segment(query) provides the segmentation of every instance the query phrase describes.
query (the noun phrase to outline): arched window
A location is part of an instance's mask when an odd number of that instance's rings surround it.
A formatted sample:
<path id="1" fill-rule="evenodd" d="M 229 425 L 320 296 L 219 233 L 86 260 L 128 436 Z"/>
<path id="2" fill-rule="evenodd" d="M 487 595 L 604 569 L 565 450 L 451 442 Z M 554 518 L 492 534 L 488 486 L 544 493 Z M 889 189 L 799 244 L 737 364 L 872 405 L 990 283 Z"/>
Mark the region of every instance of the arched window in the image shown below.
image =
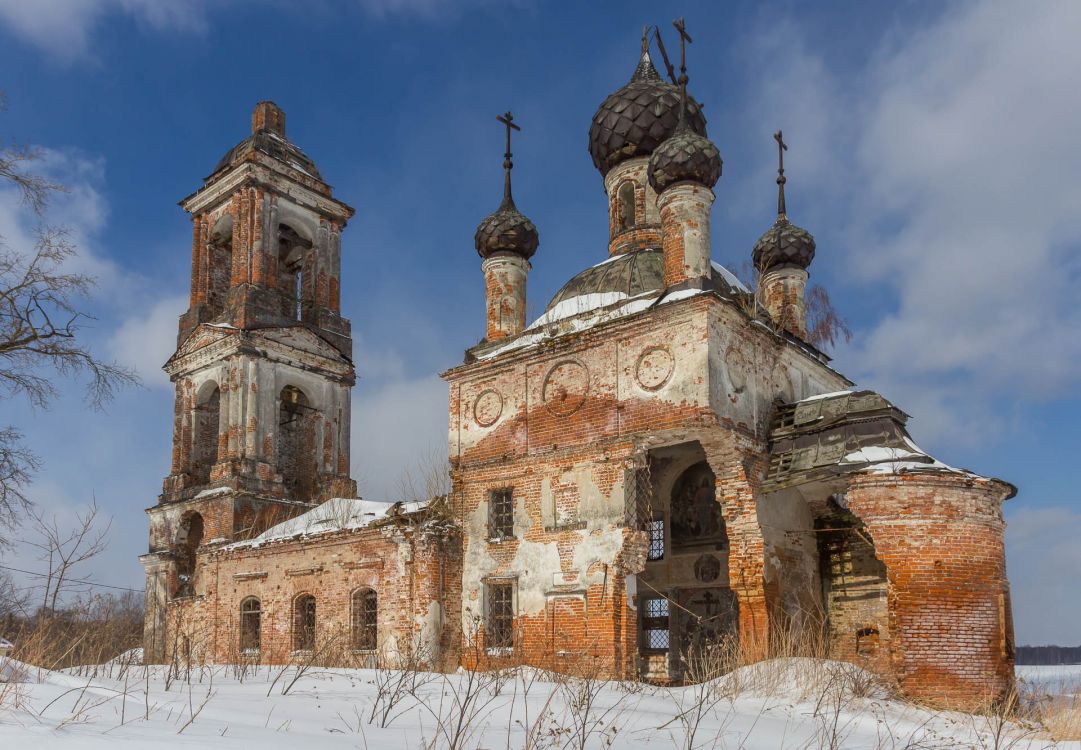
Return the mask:
<path id="1" fill-rule="evenodd" d="M 279 228 L 279 237 L 278 278 L 280 291 L 282 295 L 282 314 L 293 320 L 300 320 L 304 318 L 304 309 L 309 301 L 310 295 L 308 288 L 311 284 L 306 267 L 312 246 L 312 242 L 303 237 L 289 225 L 281 224 Z"/>
<path id="2" fill-rule="evenodd" d="M 261 604 L 259 599 L 255 597 L 247 597 L 240 603 L 240 634 L 239 647 L 241 654 L 251 654 L 258 653 L 260 649 L 261 633 Z"/>
<path id="3" fill-rule="evenodd" d="M 727 544 L 728 539 L 720 505 L 716 499 L 716 478 L 707 462 L 703 461 L 692 466 L 682 473 L 673 486 L 670 503 L 671 527 L 671 538 L 673 546 Z"/>
<path id="4" fill-rule="evenodd" d="M 316 600 L 314 596 L 309 594 L 299 595 L 294 601 L 293 614 L 293 647 L 295 651 L 309 651 L 314 650 L 315 644 L 316 618 Z"/>
<path id="5" fill-rule="evenodd" d="M 630 182 L 625 182 L 620 185 L 617 194 L 619 217 L 619 229 L 622 231 L 634 228 L 636 223 L 635 218 L 635 193 L 634 184 Z"/>
<path id="6" fill-rule="evenodd" d="M 300 389 L 293 386 L 287 386 L 280 392 L 279 407 L 278 468 L 281 474 L 287 499 L 303 502 L 312 502 L 315 491 L 316 458 L 315 441 L 315 424 L 316 410 L 311 406 L 307 397 Z"/>
<path id="7" fill-rule="evenodd" d="M 352 594 L 352 648 L 356 650 L 377 650 L 377 596 L 375 591 L 371 589 L 359 589 Z"/>
<path id="8" fill-rule="evenodd" d="M 181 522 L 178 528 L 175 546 L 175 554 L 178 580 L 176 593 L 177 597 L 194 595 L 194 582 L 197 550 L 201 543 L 204 533 L 204 524 L 201 515 L 195 512 L 190 512 L 182 517 Z"/>
<path id="9" fill-rule="evenodd" d="M 216 384 L 209 383 L 204 386 L 202 395 L 195 408 L 193 423 L 192 456 L 192 476 L 195 484 L 204 484 L 209 482 L 211 469 L 218 460 L 218 455 L 220 428 L 220 390 Z"/>
<path id="10" fill-rule="evenodd" d="M 207 294 L 206 303 L 213 318 L 224 309 L 226 297 L 231 284 L 232 268 L 232 244 L 233 220 L 231 215 L 226 214 L 217 221 L 210 233 L 207 243 Z"/>

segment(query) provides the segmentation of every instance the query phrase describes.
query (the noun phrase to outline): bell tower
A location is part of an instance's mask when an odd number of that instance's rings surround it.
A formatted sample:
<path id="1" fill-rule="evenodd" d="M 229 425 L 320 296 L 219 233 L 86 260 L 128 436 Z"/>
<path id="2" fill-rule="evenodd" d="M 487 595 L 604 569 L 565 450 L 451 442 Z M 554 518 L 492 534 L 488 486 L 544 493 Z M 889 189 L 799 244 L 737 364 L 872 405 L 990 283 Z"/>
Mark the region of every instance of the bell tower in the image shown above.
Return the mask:
<path id="1" fill-rule="evenodd" d="M 340 235 L 355 210 L 335 198 L 313 161 L 286 137 L 284 112 L 272 102 L 258 102 L 253 113 L 251 134 L 224 155 L 200 189 L 180 202 L 193 220 L 192 267 L 189 308 L 180 318 L 177 350 L 164 366 L 175 386 L 171 469 L 156 505 L 150 508 L 150 552 L 141 558 L 147 574 L 147 648 L 159 659 L 165 644 L 158 643 L 169 603 L 204 592 L 197 559 L 201 545 L 249 538 L 332 497 L 356 497 L 356 484 L 349 475 L 350 390 L 355 381 L 349 321 L 340 315 Z"/>

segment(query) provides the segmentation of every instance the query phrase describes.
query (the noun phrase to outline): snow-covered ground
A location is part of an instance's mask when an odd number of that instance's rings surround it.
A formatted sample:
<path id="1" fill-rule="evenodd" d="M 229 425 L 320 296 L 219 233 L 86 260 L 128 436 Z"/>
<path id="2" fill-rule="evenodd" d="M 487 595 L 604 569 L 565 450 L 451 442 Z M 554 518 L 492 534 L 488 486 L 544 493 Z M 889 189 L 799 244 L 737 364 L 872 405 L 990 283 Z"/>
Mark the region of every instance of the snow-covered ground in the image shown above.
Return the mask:
<path id="1" fill-rule="evenodd" d="M 1044 666 L 1022 665 L 1016 667 L 1015 673 L 1020 681 L 1052 694 L 1076 694 L 1081 693 L 1081 665 L 1064 665 Z"/>
<path id="2" fill-rule="evenodd" d="M 935 713 L 888 699 L 866 674 L 849 665 L 805 659 L 790 659 L 747 667 L 706 686 L 667 689 L 624 683 L 596 683 L 586 680 L 554 680 L 534 670 L 520 670 L 497 677 L 489 674 L 434 675 L 337 669 L 311 671 L 292 684 L 294 669 L 262 668 L 242 674 L 236 667 L 197 668 L 166 685 L 165 668 L 107 668 L 94 677 L 29 669 L 20 673 L 19 664 L 0 665 L 0 678 L 21 682 L 0 682 L 0 748 L 117 748 L 212 747 L 306 750 L 327 747 L 386 749 L 437 747 L 484 748 L 577 748 L 583 731 L 588 732 L 585 748 L 708 748 L 758 750 L 837 747 L 899 750 L 903 748 L 991 748 L 988 719 L 960 714 Z M 1080 742 L 1058 744 L 1030 737 L 1017 744 L 996 746 L 1020 748 L 1081 748 Z M 690 726 L 696 727 L 692 745 L 686 741 Z"/>

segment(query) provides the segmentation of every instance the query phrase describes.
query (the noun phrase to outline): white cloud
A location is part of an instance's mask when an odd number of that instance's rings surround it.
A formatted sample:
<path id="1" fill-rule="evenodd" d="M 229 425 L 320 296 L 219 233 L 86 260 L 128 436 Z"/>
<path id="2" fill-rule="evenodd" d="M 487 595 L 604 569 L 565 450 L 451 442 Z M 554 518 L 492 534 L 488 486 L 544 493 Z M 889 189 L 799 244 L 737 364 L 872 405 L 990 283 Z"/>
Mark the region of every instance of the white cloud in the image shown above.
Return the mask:
<path id="1" fill-rule="evenodd" d="M 109 346 L 112 355 L 121 364 L 135 369 L 146 385 L 169 387 L 170 381 L 161 368 L 175 350 L 178 321 L 178 317 L 187 307 L 189 300 L 187 294 L 163 298 L 147 310 L 124 320 L 110 339 Z"/>
<path id="2" fill-rule="evenodd" d="M 123 13 L 157 30 L 173 29 L 187 31 L 202 29 L 203 23 L 203 0 L 186 0 L 182 2 L 171 2 L 167 0 L 0 0 L 0 21 L 15 33 L 64 62 L 69 62 L 87 55 L 90 49 L 93 32 L 102 20 L 110 14 Z"/>
<path id="3" fill-rule="evenodd" d="M 351 452 L 353 475 L 358 482 L 361 495 L 371 499 L 397 499 L 402 474 L 412 470 L 432 456 L 438 456 L 440 461 L 445 461 L 448 423 L 448 386 L 435 375 L 414 379 L 393 380 L 374 388 L 358 384 L 353 395 Z"/>
<path id="4" fill-rule="evenodd" d="M 900 29 L 886 38 L 871 65 L 857 71 L 831 71 L 820 55 L 788 33 L 786 55 L 770 55 L 776 29 L 764 30 L 746 52 L 750 69 L 766 58 L 773 60 L 748 111 L 752 117 L 790 123 L 801 150 L 790 152 L 793 176 L 813 186 L 796 207 L 806 226 L 827 213 L 844 246 L 819 249 L 844 256 L 844 276 L 896 304 L 877 320 L 855 320 L 857 340 L 837 353 L 838 365 L 863 385 L 880 390 L 916 417 L 917 429 L 930 440 L 987 441 L 1005 423 L 997 403 L 1004 397 L 1029 403 L 1070 394 L 1081 380 L 1081 338 L 1071 333 L 1081 327 L 1081 308 L 1075 303 L 1081 278 L 1081 226 L 1074 217 L 1081 202 L 1081 182 L 1069 178 L 1081 171 L 1081 152 L 1074 143 L 1081 128 L 1081 97 L 1063 96 L 1081 76 L 1081 50 L 1074 31 L 1081 26 L 1081 4 L 1065 1 L 1024 5 L 1004 1 L 950 5 L 944 15 L 923 29 Z M 766 152 L 755 169 L 759 182 L 773 165 Z M 991 431 L 972 430 L 973 420 Z M 819 156 L 799 156 L 807 148 Z"/>

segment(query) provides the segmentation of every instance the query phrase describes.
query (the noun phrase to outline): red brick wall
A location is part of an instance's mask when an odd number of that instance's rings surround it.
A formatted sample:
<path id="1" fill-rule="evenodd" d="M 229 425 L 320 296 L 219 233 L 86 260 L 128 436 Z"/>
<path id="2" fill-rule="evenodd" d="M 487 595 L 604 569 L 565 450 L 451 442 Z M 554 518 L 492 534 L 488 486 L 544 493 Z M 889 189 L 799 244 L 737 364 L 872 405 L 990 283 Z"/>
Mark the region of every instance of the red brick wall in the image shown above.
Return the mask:
<path id="1" fill-rule="evenodd" d="M 885 564 L 889 586 L 889 656 L 899 684 L 907 694 L 942 704 L 972 706 L 1000 696 L 1013 682 L 1013 637 L 1005 566 L 1004 529 L 1001 504 L 1010 491 L 1003 483 L 958 473 L 923 473 L 892 475 L 865 474 L 854 479 L 847 494 L 849 508 L 860 517 L 873 540 L 878 558 Z"/>

